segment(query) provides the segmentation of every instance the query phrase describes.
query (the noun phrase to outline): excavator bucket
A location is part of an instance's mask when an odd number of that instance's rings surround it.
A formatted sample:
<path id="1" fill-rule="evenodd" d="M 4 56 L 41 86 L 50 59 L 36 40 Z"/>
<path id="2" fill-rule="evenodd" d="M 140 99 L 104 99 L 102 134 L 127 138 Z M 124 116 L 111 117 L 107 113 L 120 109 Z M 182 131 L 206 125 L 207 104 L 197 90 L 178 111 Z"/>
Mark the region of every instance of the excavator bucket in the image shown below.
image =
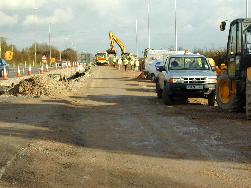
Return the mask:
<path id="1" fill-rule="evenodd" d="M 108 49 L 107 52 L 108 54 L 112 54 L 116 55 L 117 53 L 115 49 Z"/>

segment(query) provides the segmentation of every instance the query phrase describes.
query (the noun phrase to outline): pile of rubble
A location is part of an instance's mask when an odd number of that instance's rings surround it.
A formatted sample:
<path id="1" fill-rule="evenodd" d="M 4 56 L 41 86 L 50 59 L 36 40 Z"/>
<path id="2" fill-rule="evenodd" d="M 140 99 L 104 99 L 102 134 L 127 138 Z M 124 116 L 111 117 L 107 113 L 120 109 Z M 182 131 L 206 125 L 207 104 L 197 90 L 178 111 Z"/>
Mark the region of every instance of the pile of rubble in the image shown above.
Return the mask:
<path id="1" fill-rule="evenodd" d="M 62 95 L 65 91 L 66 93 L 67 85 L 69 83 L 62 81 L 64 80 L 58 80 L 48 75 L 49 76 L 43 76 L 37 75 L 39 76 L 33 76 L 27 79 L 21 81 L 10 90 L 9 91 L 8 93 L 15 96 L 20 95 L 33 97 L 50 96 Z"/>

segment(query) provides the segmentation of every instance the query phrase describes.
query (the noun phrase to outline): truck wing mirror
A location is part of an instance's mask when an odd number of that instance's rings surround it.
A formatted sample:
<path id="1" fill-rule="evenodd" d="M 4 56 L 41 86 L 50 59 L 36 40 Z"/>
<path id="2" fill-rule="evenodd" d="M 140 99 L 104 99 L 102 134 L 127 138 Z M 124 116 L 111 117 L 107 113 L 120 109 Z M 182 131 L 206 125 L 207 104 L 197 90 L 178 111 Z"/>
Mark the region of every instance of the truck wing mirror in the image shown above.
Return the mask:
<path id="1" fill-rule="evenodd" d="M 226 26 L 226 22 L 224 20 L 222 23 L 221 21 L 220 30 L 223 31 L 224 31 Z"/>
<path id="2" fill-rule="evenodd" d="M 160 66 L 157 68 L 155 69 L 160 72 L 165 71 L 165 67 L 164 66 Z"/>
<path id="3" fill-rule="evenodd" d="M 215 72 L 217 70 L 216 67 L 217 66 L 213 66 L 211 67 L 213 72 Z"/>

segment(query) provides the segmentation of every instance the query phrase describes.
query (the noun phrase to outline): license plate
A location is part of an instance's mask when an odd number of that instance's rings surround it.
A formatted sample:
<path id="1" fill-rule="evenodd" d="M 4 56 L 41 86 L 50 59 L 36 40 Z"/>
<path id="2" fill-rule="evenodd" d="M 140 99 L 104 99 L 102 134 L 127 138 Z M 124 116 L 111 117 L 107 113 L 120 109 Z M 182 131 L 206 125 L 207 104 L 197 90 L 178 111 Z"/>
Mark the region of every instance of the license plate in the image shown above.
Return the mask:
<path id="1" fill-rule="evenodd" d="M 189 89 L 203 89 L 203 85 L 187 85 L 186 88 Z"/>

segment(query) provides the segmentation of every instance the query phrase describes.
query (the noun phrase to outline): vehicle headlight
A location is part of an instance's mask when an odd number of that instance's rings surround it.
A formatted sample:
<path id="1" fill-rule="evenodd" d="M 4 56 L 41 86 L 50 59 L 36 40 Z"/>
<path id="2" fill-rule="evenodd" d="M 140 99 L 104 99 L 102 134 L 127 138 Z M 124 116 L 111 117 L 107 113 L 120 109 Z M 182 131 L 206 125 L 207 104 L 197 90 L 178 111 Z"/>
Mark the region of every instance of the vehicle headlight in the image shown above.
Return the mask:
<path id="1" fill-rule="evenodd" d="M 184 83 L 184 79 L 180 78 L 170 78 L 169 81 L 169 83 Z"/>
<path id="2" fill-rule="evenodd" d="M 217 79 L 215 78 L 207 78 L 207 83 L 217 83 Z"/>

